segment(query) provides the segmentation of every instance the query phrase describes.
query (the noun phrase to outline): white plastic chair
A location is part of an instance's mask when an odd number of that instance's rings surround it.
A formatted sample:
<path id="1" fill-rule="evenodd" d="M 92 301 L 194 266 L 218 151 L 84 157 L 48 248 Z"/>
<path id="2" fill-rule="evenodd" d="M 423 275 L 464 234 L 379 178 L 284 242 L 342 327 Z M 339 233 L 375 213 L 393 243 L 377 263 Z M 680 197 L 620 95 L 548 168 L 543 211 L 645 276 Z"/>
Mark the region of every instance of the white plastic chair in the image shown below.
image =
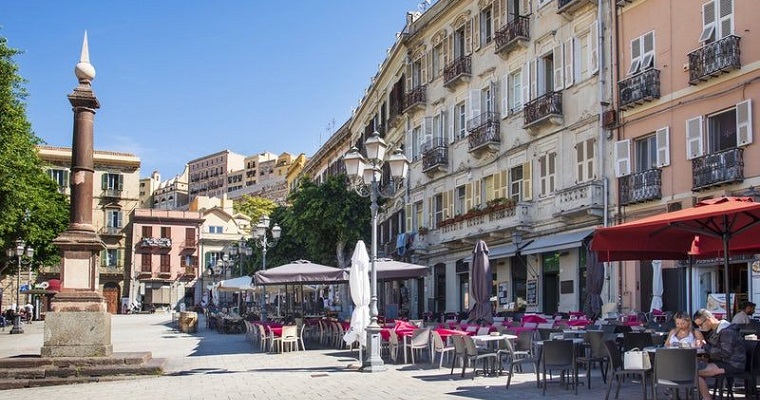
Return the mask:
<path id="1" fill-rule="evenodd" d="M 453 352 L 455 348 L 452 346 L 447 347 L 444 343 L 439 333 L 434 330 L 431 332 L 433 344 L 433 351 L 431 355 L 431 364 L 434 364 L 436 354 L 440 352 L 439 363 L 439 369 L 442 368 L 443 359 L 446 354 L 450 352 Z"/>

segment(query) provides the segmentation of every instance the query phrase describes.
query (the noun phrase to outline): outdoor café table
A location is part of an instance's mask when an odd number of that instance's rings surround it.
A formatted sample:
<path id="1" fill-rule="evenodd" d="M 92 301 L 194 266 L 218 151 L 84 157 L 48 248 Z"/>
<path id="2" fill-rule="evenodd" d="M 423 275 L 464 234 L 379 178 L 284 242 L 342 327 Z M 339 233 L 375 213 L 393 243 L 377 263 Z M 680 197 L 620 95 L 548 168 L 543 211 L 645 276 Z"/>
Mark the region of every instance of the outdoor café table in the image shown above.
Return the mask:
<path id="1" fill-rule="evenodd" d="M 486 344 L 490 348 L 495 351 L 492 346 L 497 342 L 501 340 L 513 340 L 517 339 L 517 336 L 508 334 L 504 334 L 494 335 L 488 334 L 490 335 L 476 335 L 472 337 L 475 343 L 481 343 Z M 491 365 L 491 375 L 496 374 L 495 365 L 496 359 L 493 359 L 494 364 Z"/>
<path id="2" fill-rule="evenodd" d="M 562 330 L 564 336 L 571 335 L 574 337 L 579 337 L 586 334 L 588 332 L 584 329 L 563 329 L 565 330 Z"/>

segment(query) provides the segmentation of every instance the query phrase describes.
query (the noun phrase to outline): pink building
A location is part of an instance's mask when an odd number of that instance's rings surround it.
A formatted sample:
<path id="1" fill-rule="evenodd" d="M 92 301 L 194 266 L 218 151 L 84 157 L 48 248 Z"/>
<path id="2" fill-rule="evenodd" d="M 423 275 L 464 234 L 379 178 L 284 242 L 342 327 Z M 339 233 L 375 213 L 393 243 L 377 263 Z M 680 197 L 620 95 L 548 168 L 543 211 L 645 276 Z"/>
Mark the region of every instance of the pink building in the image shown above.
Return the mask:
<path id="1" fill-rule="evenodd" d="M 753 142 L 756 107 L 753 103 L 760 97 L 760 37 L 753 36 L 760 31 L 757 0 L 672 1 L 668 0 L 619 0 L 615 21 L 618 34 L 616 46 L 616 107 L 619 118 L 607 118 L 615 127 L 612 142 L 617 188 L 617 222 L 624 222 L 655 214 L 691 207 L 699 200 L 727 195 L 760 196 L 760 146 Z M 721 260 L 701 260 L 690 269 L 687 262 L 664 261 L 664 307 L 671 310 L 704 308 L 709 293 L 726 293 Z M 616 287 L 623 310 L 632 309 L 648 311 L 652 296 L 652 270 L 650 262 L 627 262 L 612 267 L 620 273 Z M 760 287 L 753 287 L 750 266 L 756 259 L 734 257 L 729 279 L 730 291 L 738 294 L 738 303 L 744 298 L 760 300 Z"/>
<path id="2" fill-rule="evenodd" d="M 131 278 L 131 298 L 141 300 L 144 307 L 155 306 L 176 309 L 183 301 L 188 309 L 193 306 L 195 280 L 199 277 L 198 264 L 198 252 L 199 234 L 203 219 L 200 212 L 188 211 L 176 211 L 149 209 L 135 209 L 132 218 L 132 247 L 134 251 L 130 274 Z"/>

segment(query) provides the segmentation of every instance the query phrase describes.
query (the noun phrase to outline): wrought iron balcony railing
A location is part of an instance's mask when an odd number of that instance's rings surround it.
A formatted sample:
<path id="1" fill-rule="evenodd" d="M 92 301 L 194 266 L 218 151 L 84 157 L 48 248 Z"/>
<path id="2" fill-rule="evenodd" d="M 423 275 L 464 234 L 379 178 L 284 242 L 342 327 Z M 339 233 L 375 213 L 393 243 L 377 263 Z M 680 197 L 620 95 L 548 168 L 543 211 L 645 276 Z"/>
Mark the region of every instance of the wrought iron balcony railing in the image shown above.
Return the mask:
<path id="1" fill-rule="evenodd" d="M 655 168 L 644 171 L 635 173 L 619 178 L 619 196 L 621 205 L 629 205 L 654 200 L 658 200 L 662 198 L 662 188 L 661 169 Z"/>
<path id="2" fill-rule="evenodd" d="M 529 18 L 527 17 L 517 15 L 513 20 L 509 22 L 502 28 L 495 33 L 495 53 L 498 54 L 508 51 L 521 41 L 527 42 L 530 38 L 529 31 Z"/>
<path id="3" fill-rule="evenodd" d="M 551 91 L 541 96 L 526 103 L 523 110 L 524 118 L 524 126 L 527 127 L 531 126 L 551 117 L 562 117 L 562 93 Z"/>
<path id="4" fill-rule="evenodd" d="M 114 198 L 120 198 L 122 195 L 122 190 L 116 189 L 104 189 L 102 192 L 101 196 L 103 197 Z"/>
<path id="5" fill-rule="evenodd" d="M 404 112 L 412 111 L 418 108 L 424 107 L 426 103 L 427 85 L 420 85 L 405 94 L 404 108 Z"/>
<path id="6" fill-rule="evenodd" d="M 118 227 L 106 226 L 101 228 L 99 232 L 100 235 L 117 236 L 122 235 L 122 233 L 123 227 Z"/>
<path id="7" fill-rule="evenodd" d="M 660 71 L 655 69 L 648 69 L 619 82 L 618 84 L 621 106 L 621 108 L 626 109 L 632 108 L 645 102 L 651 101 L 660 97 Z"/>
<path id="8" fill-rule="evenodd" d="M 571 13 L 581 7 L 585 4 L 594 2 L 591 0 L 558 0 L 557 3 L 558 13 Z"/>
<path id="9" fill-rule="evenodd" d="M 697 191 L 712 187 L 735 182 L 739 182 L 744 180 L 743 161 L 743 148 L 735 148 L 706 155 L 692 160 L 693 185 L 692 190 Z"/>
<path id="10" fill-rule="evenodd" d="M 444 86 L 448 86 L 456 84 L 461 78 L 470 77 L 471 75 L 471 56 L 461 56 L 448 65 L 444 69 Z"/>
<path id="11" fill-rule="evenodd" d="M 738 36 L 730 35 L 718 41 L 704 45 L 702 48 L 695 50 L 688 54 L 689 66 L 689 84 L 696 85 L 701 81 L 705 81 L 736 69 L 741 68 L 740 55 L 740 39 Z"/>
<path id="12" fill-rule="evenodd" d="M 172 248 L 172 242 L 171 238 L 143 237 L 140 242 L 140 246 L 145 247 Z"/>
<path id="13" fill-rule="evenodd" d="M 479 150 L 485 147 L 498 147 L 501 142 L 500 137 L 500 113 L 492 111 L 483 113 L 467 121 L 467 125 L 469 133 L 468 137 L 469 151 L 474 151 Z"/>
<path id="14" fill-rule="evenodd" d="M 448 146 L 446 142 L 443 138 L 433 138 L 433 139 L 425 143 L 421 146 L 422 158 L 422 168 L 423 172 L 430 172 L 430 171 L 448 167 Z"/>

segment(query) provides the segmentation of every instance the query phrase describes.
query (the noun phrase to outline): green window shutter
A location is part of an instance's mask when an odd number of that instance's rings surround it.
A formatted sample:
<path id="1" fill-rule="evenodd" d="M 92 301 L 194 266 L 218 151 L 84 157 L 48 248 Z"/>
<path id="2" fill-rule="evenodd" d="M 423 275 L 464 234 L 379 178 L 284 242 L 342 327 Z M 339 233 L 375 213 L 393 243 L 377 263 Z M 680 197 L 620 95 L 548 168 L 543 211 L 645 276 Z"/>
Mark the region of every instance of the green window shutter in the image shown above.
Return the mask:
<path id="1" fill-rule="evenodd" d="M 107 190 L 108 188 L 108 175 L 107 173 L 103 173 L 101 177 L 102 186 L 102 190 Z"/>
<path id="2" fill-rule="evenodd" d="M 119 174 L 118 177 L 118 189 L 119 191 L 123 190 L 123 178 L 124 178 L 122 174 Z"/>

